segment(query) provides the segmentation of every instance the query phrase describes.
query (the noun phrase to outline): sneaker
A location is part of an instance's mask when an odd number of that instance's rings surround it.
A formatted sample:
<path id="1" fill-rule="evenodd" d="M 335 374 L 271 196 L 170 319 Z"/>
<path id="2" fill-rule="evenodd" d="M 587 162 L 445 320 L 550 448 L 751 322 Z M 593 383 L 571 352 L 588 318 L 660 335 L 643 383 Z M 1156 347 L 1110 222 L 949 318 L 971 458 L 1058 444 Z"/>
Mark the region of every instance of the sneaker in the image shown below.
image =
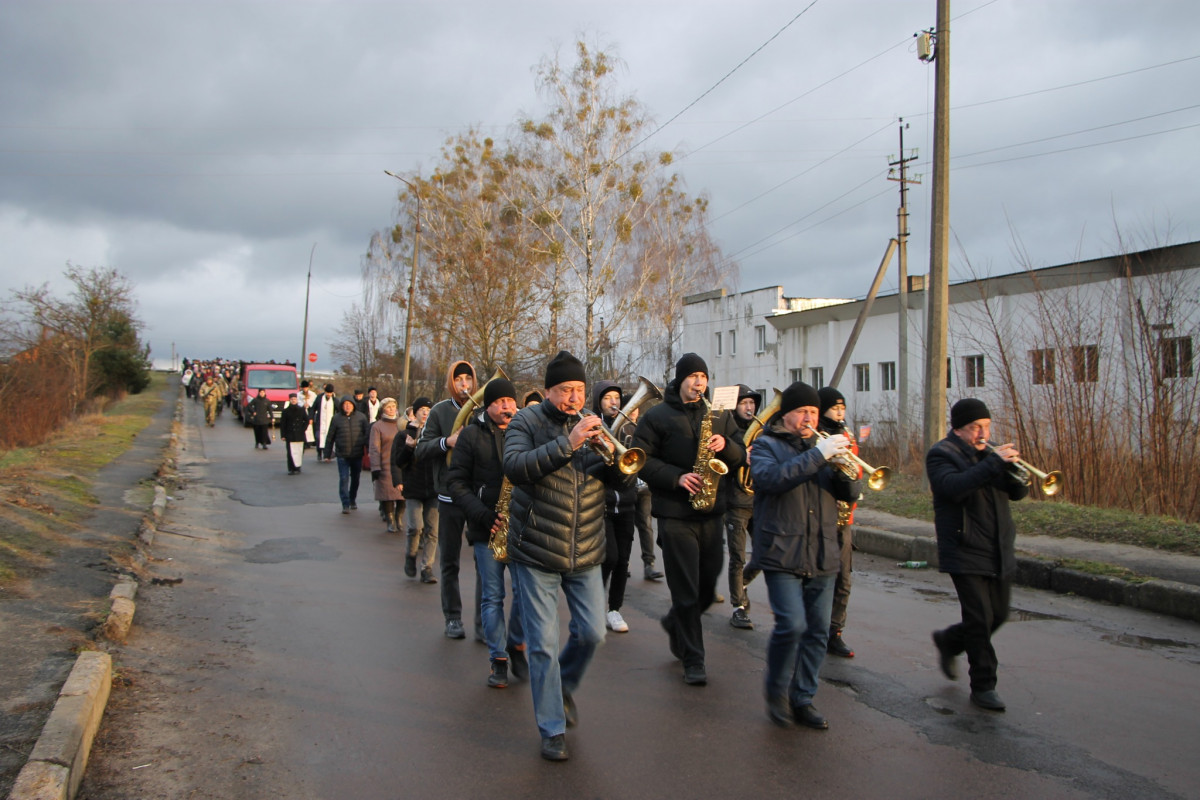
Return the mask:
<path id="1" fill-rule="evenodd" d="M 433 574 L 431 569 L 426 568 L 421 571 L 420 580 L 422 583 L 429 584 L 435 584 L 438 582 L 436 577 Z"/>
<path id="2" fill-rule="evenodd" d="M 356 502 L 351 502 L 350 507 L 351 510 L 357 510 L 358 508 Z"/>
<path id="3" fill-rule="evenodd" d="M 736 628 L 750 630 L 754 630 L 754 625 L 744 607 L 740 606 L 734 609 L 730 622 L 731 626 Z"/>
<path id="4" fill-rule="evenodd" d="M 627 624 L 618 610 L 610 610 L 606 616 L 606 627 L 611 630 L 621 633 L 628 632 L 629 628 Z"/>
<path id="5" fill-rule="evenodd" d="M 704 665 L 691 665 L 684 667 L 683 675 L 683 679 L 686 684 L 694 686 L 704 686 L 708 683 Z"/>
<path id="6" fill-rule="evenodd" d="M 973 690 L 970 695 L 970 700 L 972 704 L 982 709 L 999 712 L 1004 712 L 1007 707 L 995 690 L 977 691 Z"/>
<path id="7" fill-rule="evenodd" d="M 488 686 L 494 688 L 506 688 L 508 684 L 508 662 L 504 659 L 495 659 L 491 661 L 491 671 L 487 681 Z"/>
<path id="8" fill-rule="evenodd" d="M 558 734 L 553 736 L 543 738 L 541 746 L 541 757 L 546 760 L 553 761 L 567 761 L 569 757 L 564 734 Z"/>
<path id="9" fill-rule="evenodd" d="M 657 581 L 662 579 L 664 575 L 661 571 L 657 570 L 653 564 L 646 564 L 644 570 L 644 580 Z"/>
<path id="10" fill-rule="evenodd" d="M 348 506 L 343 506 L 341 513 L 345 515 L 347 515 L 351 512 Z"/>
<path id="11" fill-rule="evenodd" d="M 854 658 L 854 651 L 846 645 L 842 638 L 842 632 L 838 630 L 830 632 L 827 644 L 827 653 L 833 655 L 844 658 Z"/>
<path id="12" fill-rule="evenodd" d="M 465 634 L 461 620 L 453 619 L 446 621 L 445 628 L 445 637 L 453 639 L 461 639 L 465 638 Z"/>
<path id="13" fill-rule="evenodd" d="M 406 575 L 411 578 L 416 577 L 417 572 L 416 567 L 416 556 L 406 556 L 404 571 Z"/>

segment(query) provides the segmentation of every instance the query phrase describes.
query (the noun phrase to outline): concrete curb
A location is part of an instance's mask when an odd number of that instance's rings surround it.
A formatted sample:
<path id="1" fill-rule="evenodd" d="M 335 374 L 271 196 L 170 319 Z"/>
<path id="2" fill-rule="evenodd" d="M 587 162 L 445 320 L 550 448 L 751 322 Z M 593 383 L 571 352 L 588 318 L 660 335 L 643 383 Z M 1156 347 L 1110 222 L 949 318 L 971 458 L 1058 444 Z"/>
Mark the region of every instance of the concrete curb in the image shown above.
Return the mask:
<path id="1" fill-rule="evenodd" d="M 112 663 L 109 654 L 97 651 L 88 651 L 80 655 L 60 693 L 57 701 L 27 762 L 19 774 L 9 796 L 10 800 L 45 800 L 74 797 L 82 780 L 92 743 L 101 721 L 112 683 Z"/>
<path id="2" fill-rule="evenodd" d="M 1117 605 L 1124 605 L 1188 620 L 1200 622 L 1200 587 L 1168 580 L 1153 578 L 1143 582 L 1133 582 L 1110 576 L 1095 575 L 1064 567 L 1058 561 L 1017 555 L 1017 572 L 1013 582 L 1032 588 L 1052 591 L 1062 594 L 1072 594 Z M 931 537 L 900 533 L 856 524 L 853 533 L 855 547 L 864 552 L 900 561 L 925 561 L 935 569 L 938 564 L 936 540 Z"/>

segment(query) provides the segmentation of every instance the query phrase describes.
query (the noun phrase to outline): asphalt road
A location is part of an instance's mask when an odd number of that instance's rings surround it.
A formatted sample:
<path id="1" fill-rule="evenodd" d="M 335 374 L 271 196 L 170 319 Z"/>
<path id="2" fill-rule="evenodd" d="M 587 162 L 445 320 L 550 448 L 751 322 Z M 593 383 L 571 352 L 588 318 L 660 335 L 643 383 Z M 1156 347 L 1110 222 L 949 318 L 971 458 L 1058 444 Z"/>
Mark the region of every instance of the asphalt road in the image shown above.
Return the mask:
<path id="1" fill-rule="evenodd" d="M 199 407 L 189 403 L 180 470 L 185 480 L 156 539 L 154 576 L 180 582 L 142 587 L 133 635 L 118 658 L 120 676 L 80 797 L 151 798 L 648 797 L 992 797 L 1196 797 L 1200 781 L 1195 745 L 1200 738 L 1200 625 L 1070 597 L 1016 589 L 1013 619 L 996 636 L 1005 715 L 970 707 L 965 681 L 950 683 L 939 673 L 928 633 L 955 620 L 958 611 L 949 577 L 860 556 L 845 639 L 858 651 L 854 660 L 827 660 L 815 704 L 831 720 L 828 732 L 777 729 L 765 717 L 760 688 L 770 617 L 761 580 L 751 587 L 753 632 L 728 626 L 729 605 L 715 605 L 706 619 L 709 685 L 686 687 L 657 621 L 668 605 L 666 585 L 642 581 L 637 562 L 623 611 L 632 631 L 608 636 L 577 695 L 581 725 L 568 732 L 570 762 L 542 762 L 527 684 L 515 680 L 505 691 L 487 688 L 487 651 L 479 643 L 444 639 L 438 589 L 403 577 L 403 537 L 383 532 L 366 481 L 356 515 L 340 515 L 334 465 L 305 464 L 303 475 L 287 476 L 282 445 L 256 452 L 251 433 L 224 416 L 215 429 L 204 429 Z M 471 602 L 473 575 L 464 573 L 463 596 Z"/>

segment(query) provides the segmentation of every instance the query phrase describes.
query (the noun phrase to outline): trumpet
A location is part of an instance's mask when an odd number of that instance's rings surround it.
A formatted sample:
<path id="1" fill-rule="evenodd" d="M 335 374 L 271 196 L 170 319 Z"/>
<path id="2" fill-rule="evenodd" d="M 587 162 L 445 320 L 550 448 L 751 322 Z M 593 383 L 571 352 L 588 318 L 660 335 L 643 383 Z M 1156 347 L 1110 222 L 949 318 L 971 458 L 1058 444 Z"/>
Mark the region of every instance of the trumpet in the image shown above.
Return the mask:
<path id="1" fill-rule="evenodd" d="M 625 447 L 602 422 L 598 429 L 598 435 L 608 440 L 614 446 L 611 451 L 601 442 L 593 438 L 588 440 L 589 446 L 602 457 L 607 465 L 611 466 L 615 463 L 618 468 L 623 474 L 632 475 L 640 471 L 645 464 L 646 458 L 645 451 L 637 447 Z M 591 412 L 584 410 L 577 415 L 578 421 L 588 416 L 597 416 Z"/>
<path id="2" fill-rule="evenodd" d="M 782 401 L 782 392 L 775 387 L 773 400 L 763 408 L 762 412 L 754 415 L 743 437 L 743 442 L 748 450 L 770 421 L 781 409 Z M 754 493 L 749 466 L 743 466 L 738 469 L 737 478 L 738 482 L 743 491 L 748 494 Z"/>
<path id="3" fill-rule="evenodd" d="M 613 424 L 611 432 L 615 438 L 619 439 L 627 424 L 635 424 L 631 418 L 633 412 L 650 400 L 662 400 L 662 393 L 653 383 L 645 377 L 639 376 L 637 389 L 627 403 L 617 411 L 617 419 Z"/>
<path id="4" fill-rule="evenodd" d="M 860 466 L 866 475 L 867 484 L 870 489 L 878 491 L 886 487 L 891 475 L 891 469 L 885 466 L 877 468 L 870 465 L 858 456 L 851 452 L 845 452 L 845 457 Z M 828 439 L 830 435 L 815 428 L 810 428 L 819 438 Z"/>
<path id="5" fill-rule="evenodd" d="M 1065 477 L 1061 471 L 1055 470 L 1048 473 L 1042 471 L 1025 461 L 1019 458 L 1011 464 L 1015 467 L 1016 476 L 1027 486 L 1031 485 L 1031 475 L 1039 480 L 1039 488 L 1045 496 L 1052 496 L 1058 494 L 1062 487 Z M 984 442 L 985 448 L 993 454 L 997 449 L 988 442 Z"/>

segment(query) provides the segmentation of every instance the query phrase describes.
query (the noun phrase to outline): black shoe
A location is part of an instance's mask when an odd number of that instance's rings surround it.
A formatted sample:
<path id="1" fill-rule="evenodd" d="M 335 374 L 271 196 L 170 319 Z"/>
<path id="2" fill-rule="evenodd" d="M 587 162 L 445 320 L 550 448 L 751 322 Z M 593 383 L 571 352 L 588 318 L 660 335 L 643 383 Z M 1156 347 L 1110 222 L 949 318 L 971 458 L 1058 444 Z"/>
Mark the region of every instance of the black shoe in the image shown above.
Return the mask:
<path id="1" fill-rule="evenodd" d="M 487 681 L 488 686 L 494 688 L 506 688 L 508 684 L 508 662 L 503 659 L 495 659 L 491 661 L 491 671 Z"/>
<path id="2" fill-rule="evenodd" d="M 955 664 L 955 656 L 950 654 L 945 644 L 945 634 L 941 631 L 934 631 L 932 634 L 932 639 L 939 653 L 939 666 L 944 675 L 950 680 L 957 680 L 957 674 Z"/>
<path id="3" fill-rule="evenodd" d="M 773 723 L 782 728 L 792 728 L 794 719 L 792 710 L 789 702 L 787 698 L 783 696 L 768 698 L 767 703 L 767 714 L 769 718 Z"/>
<path id="4" fill-rule="evenodd" d="M 562 694 L 565 722 L 567 728 L 575 728 L 578 722 L 578 712 L 571 693 L 563 688 Z"/>
<path id="5" fill-rule="evenodd" d="M 682 652 L 673 620 L 669 614 L 660 619 L 660 624 L 667 633 L 669 640 L 669 648 L 672 655 L 677 659 L 682 659 Z"/>
<path id="6" fill-rule="evenodd" d="M 445 637 L 453 639 L 461 639 L 465 638 L 465 634 L 461 620 L 453 619 L 445 621 Z"/>
<path id="7" fill-rule="evenodd" d="M 683 680 L 687 685 L 696 686 L 704 686 L 708 683 L 704 665 L 691 665 L 684 667 L 683 676 Z"/>
<path id="8" fill-rule="evenodd" d="M 351 510 L 357 510 L 358 508 L 356 503 L 355 502 L 351 502 L 350 507 Z"/>
<path id="9" fill-rule="evenodd" d="M 755 627 L 753 623 L 744 607 L 739 606 L 734 610 L 730 621 L 730 625 L 735 628 L 751 630 Z"/>
<path id="10" fill-rule="evenodd" d="M 431 569 L 426 568 L 421 571 L 420 580 L 422 583 L 429 584 L 435 584 L 438 582 L 436 577 L 433 574 Z"/>
<path id="11" fill-rule="evenodd" d="M 829 637 L 827 644 L 827 653 L 833 655 L 844 658 L 853 658 L 855 654 L 853 650 L 847 646 L 843 640 L 841 631 L 831 631 Z"/>
<path id="12" fill-rule="evenodd" d="M 999 712 L 1004 712 L 1006 709 L 1006 705 L 994 689 L 979 692 L 971 691 L 970 698 L 971 703 L 982 709 Z"/>
<path id="13" fill-rule="evenodd" d="M 416 556 L 406 556 L 404 571 L 409 578 L 416 577 L 417 572 L 416 567 Z"/>
<path id="14" fill-rule="evenodd" d="M 564 761 L 569 759 L 564 733 L 557 735 L 543 738 L 541 748 L 541 758 L 551 761 Z"/>
<path id="15" fill-rule="evenodd" d="M 793 719 L 797 723 L 813 729 L 821 730 L 825 730 L 829 727 L 826 718 L 819 714 L 813 705 L 807 704 L 805 705 L 793 707 Z"/>
<path id="16" fill-rule="evenodd" d="M 512 646 L 508 646 L 507 651 L 509 659 L 510 670 L 514 678 L 523 680 L 527 678 L 528 674 L 528 662 L 525 650 Z"/>
<path id="17" fill-rule="evenodd" d="M 657 581 L 662 579 L 664 575 L 661 571 L 657 570 L 652 564 L 647 564 L 644 569 L 644 579 L 647 580 Z"/>

